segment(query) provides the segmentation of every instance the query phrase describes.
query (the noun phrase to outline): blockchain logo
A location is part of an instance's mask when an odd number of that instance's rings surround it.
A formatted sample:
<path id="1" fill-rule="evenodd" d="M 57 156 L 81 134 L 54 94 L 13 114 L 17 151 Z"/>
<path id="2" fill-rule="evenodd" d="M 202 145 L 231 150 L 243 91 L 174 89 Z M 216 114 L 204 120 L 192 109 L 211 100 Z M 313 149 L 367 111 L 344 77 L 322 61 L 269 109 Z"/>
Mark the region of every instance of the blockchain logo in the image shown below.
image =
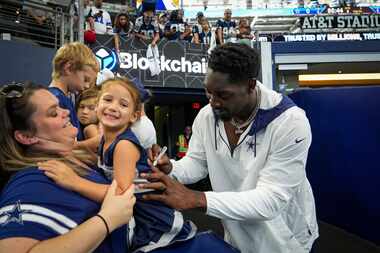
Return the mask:
<path id="1" fill-rule="evenodd" d="M 118 58 L 115 52 L 106 47 L 102 47 L 96 50 L 95 51 L 95 55 L 99 63 L 101 71 L 102 70 L 106 68 L 112 71 L 114 71 L 116 68 L 118 64 Z"/>

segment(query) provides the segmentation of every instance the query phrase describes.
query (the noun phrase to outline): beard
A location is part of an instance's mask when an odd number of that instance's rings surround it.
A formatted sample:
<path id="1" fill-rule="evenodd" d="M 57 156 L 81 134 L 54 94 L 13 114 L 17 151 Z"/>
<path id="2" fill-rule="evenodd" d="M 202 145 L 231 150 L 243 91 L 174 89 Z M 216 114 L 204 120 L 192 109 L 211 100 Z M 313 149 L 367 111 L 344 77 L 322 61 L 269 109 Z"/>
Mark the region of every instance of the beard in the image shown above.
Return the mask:
<path id="1" fill-rule="evenodd" d="M 213 112 L 216 119 L 221 119 L 223 121 L 230 121 L 232 118 L 232 116 L 230 112 L 224 109 L 213 109 Z"/>

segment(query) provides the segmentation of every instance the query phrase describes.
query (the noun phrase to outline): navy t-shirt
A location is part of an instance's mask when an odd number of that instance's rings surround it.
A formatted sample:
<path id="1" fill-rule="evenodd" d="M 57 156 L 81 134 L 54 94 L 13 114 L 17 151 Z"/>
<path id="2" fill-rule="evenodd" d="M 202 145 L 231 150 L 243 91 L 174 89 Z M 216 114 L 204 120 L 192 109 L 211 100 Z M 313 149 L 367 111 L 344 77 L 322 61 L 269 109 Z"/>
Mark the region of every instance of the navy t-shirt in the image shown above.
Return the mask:
<path id="1" fill-rule="evenodd" d="M 233 20 L 227 21 L 223 19 L 219 19 L 217 22 L 216 27 L 217 25 L 217 30 L 219 29 L 223 30 L 222 31 L 224 42 L 226 42 L 226 40 L 230 39 L 232 35 L 236 28 L 236 22 Z M 218 40 L 217 42 L 219 44 L 220 44 Z"/>
<path id="2" fill-rule="evenodd" d="M 143 34 L 143 35 L 148 37 L 153 40 L 155 33 L 159 33 L 159 27 L 156 21 L 153 18 L 147 25 L 144 21 L 144 17 L 142 16 L 138 18 L 137 18 L 135 23 L 134 32 L 139 34 Z"/>
<path id="3" fill-rule="evenodd" d="M 169 21 L 165 26 L 165 31 L 172 31 L 174 28 L 176 31 L 177 32 L 166 38 L 169 40 L 178 40 L 180 39 L 180 35 L 184 33 L 185 32 L 185 28 L 189 25 L 185 22 L 181 21 Z"/>
<path id="4" fill-rule="evenodd" d="M 100 208 L 100 204 L 90 200 L 72 191 L 64 189 L 45 176 L 43 172 L 35 167 L 31 167 L 18 172 L 12 176 L 0 196 L 0 239 L 16 237 L 26 237 L 35 239 L 41 241 L 53 238 L 65 234 L 96 214 Z M 95 252 L 102 252 L 122 253 L 127 252 L 127 242 L 125 239 L 127 230 L 126 225 L 112 232 L 100 245 Z M 90 171 L 90 173 L 86 178 L 97 183 L 110 183 L 104 177 L 95 171 Z"/>

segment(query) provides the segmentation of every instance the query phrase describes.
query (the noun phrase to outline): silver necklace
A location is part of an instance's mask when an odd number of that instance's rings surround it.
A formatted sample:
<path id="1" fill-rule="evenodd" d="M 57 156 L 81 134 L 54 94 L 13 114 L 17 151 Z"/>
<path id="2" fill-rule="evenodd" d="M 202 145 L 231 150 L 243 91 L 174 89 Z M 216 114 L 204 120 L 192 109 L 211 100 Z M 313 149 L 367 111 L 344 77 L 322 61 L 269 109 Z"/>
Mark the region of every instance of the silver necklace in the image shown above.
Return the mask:
<path id="1" fill-rule="evenodd" d="M 260 106 L 261 96 L 261 92 L 258 86 L 257 85 L 255 90 L 256 92 L 256 97 L 257 99 L 255 108 L 252 112 L 249 117 L 246 121 L 242 123 L 238 123 L 233 117 L 230 122 L 235 128 L 235 134 L 241 134 L 244 132 L 244 128 L 248 126 L 255 118 L 255 116 L 256 116 Z"/>

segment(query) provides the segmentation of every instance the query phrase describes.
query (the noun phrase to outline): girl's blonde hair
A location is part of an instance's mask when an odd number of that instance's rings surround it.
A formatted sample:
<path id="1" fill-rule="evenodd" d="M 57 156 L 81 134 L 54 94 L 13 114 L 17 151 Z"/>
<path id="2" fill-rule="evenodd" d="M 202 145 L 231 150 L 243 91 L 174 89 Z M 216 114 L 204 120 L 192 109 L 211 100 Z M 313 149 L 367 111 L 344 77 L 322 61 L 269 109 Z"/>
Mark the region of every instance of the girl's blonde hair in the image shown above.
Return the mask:
<path id="1" fill-rule="evenodd" d="M 66 44 L 59 48 L 54 57 L 52 64 L 53 71 L 52 74 L 52 79 L 55 80 L 59 79 L 62 75 L 64 67 L 66 63 L 71 63 L 71 71 L 77 71 L 82 70 L 84 66 L 88 66 L 92 68 L 96 73 L 99 72 L 99 65 L 95 56 L 89 47 L 82 43 L 78 42 L 75 42 Z"/>

